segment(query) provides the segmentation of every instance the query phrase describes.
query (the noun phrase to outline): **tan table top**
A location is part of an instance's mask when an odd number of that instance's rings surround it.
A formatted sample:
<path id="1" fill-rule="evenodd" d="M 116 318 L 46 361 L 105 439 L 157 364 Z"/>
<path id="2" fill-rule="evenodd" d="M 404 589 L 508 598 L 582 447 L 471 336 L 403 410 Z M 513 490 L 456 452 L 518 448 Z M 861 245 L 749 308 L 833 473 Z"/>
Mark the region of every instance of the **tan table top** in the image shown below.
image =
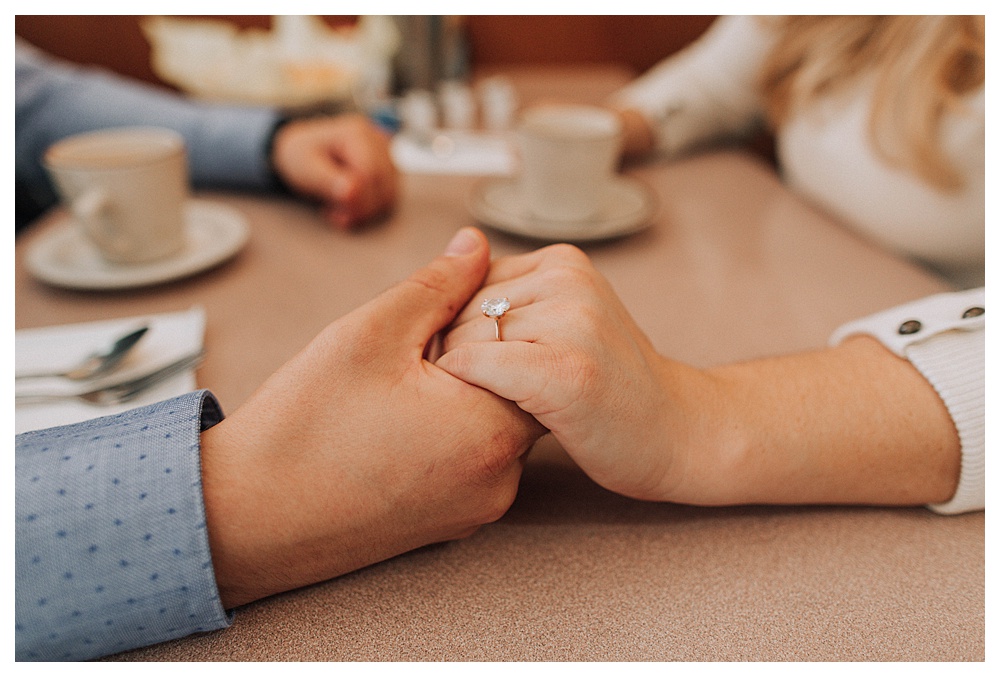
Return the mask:
<path id="1" fill-rule="evenodd" d="M 529 456 L 518 497 L 507 515 L 467 540 L 423 549 L 331 581 L 263 600 L 239 610 L 232 628 L 119 655 L 120 660 L 985 660 L 985 513 L 943 518 L 923 509 L 847 507 L 750 507 L 711 509 L 633 501 L 607 492 L 588 480 L 548 436 Z M 626 238 L 584 247 L 660 351 L 699 366 L 819 347 L 838 323 L 945 288 L 936 278 L 860 240 L 786 190 L 768 166 L 746 155 L 721 151 L 673 163 L 652 163 L 627 172 L 656 189 L 660 209 L 650 229 Z M 474 224 L 463 203 L 478 178 L 405 176 L 401 203 L 392 218 L 354 234 L 332 233 L 309 206 L 290 200 L 239 195 L 201 194 L 240 209 L 249 221 L 252 239 L 235 260 L 205 274 L 149 289 L 98 293 L 53 289 L 32 279 L 23 267 L 24 250 L 65 217 L 56 212 L 19 239 L 16 246 L 16 326 L 20 328 L 178 310 L 200 303 L 207 310 L 206 359 L 198 374 L 199 384 L 216 392 L 228 412 L 239 406 L 261 382 L 326 325 L 396 282 L 437 254 L 459 227 Z M 486 229 L 496 255 L 527 251 L 540 244 Z"/>

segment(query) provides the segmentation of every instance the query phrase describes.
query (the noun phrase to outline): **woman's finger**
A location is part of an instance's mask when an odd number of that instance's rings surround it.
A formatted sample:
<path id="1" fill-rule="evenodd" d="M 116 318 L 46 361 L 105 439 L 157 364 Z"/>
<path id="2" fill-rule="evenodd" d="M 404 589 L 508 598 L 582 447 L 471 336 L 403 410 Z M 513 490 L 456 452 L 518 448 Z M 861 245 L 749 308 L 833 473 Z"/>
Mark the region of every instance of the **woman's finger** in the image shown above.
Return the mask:
<path id="1" fill-rule="evenodd" d="M 440 357 L 436 365 L 459 379 L 490 391 L 501 397 L 519 404 L 533 401 L 543 390 L 549 379 L 549 349 L 536 344 L 519 341 L 488 341 L 463 344 Z"/>

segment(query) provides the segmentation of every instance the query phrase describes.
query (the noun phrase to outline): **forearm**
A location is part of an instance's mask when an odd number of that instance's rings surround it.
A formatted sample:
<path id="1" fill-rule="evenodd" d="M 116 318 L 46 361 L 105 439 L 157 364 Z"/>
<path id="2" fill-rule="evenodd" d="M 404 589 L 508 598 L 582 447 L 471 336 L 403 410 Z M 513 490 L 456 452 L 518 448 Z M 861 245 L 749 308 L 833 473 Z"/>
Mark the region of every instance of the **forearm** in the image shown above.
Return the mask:
<path id="1" fill-rule="evenodd" d="M 687 436 L 691 445 L 684 455 L 697 458 L 680 490 L 690 502 L 717 504 L 767 503 L 771 504 L 816 503 L 902 505 L 919 505 L 947 501 L 955 491 L 961 462 L 961 444 L 947 409 L 927 380 L 908 361 L 896 356 L 871 337 L 856 337 L 833 349 L 721 367 L 709 371 L 715 401 L 693 403 L 698 407 L 708 407 L 711 414 L 695 417 L 705 427 L 699 434 Z M 697 487 L 710 487 L 713 492 L 700 497 Z M 690 410 L 690 404 L 677 412 L 679 416 Z"/>
<path id="2" fill-rule="evenodd" d="M 762 23 L 755 17 L 726 16 L 718 18 L 704 35 L 680 52 L 669 57 L 615 94 L 609 103 L 618 110 L 632 110 L 640 114 L 652 133 L 652 146 L 669 155 L 676 155 L 697 146 L 724 138 L 749 136 L 760 125 L 762 105 L 756 82 L 757 71 L 770 45 L 771 36 Z"/>
<path id="3" fill-rule="evenodd" d="M 81 67 L 54 59 L 20 43 L 16 52 L 16 145 L 17 175 L 20 180 L 35 182 L 46 180 L 40 162 L 45 149 L 54 141 L 69 135 L 115 126 L 159 126 L 173 129 L 184 136 L 188 149 L 192 179 L 196 184 L 256 188 L 268 188 L 272 179 L 266 156 L 266 142 L 278 116 L 275 111 L 265 108 L 203 104 L 169 91 L 94 68 Z"/>

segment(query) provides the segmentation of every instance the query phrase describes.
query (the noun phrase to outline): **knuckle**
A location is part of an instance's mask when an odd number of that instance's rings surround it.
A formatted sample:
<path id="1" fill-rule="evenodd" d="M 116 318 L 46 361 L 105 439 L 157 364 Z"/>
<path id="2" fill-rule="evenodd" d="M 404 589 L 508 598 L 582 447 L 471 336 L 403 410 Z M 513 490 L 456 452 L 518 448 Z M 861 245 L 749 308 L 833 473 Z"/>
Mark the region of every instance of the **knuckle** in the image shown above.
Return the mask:
<path id="1" fill-rule="evenodd" d="M 472 472 L 473 477 L 470 482 L 470 486 L 475 487 L 474 498 L 466 504 L 465 521 L 477 525 L 485 524 L 497 521 L 508 511 L 516 496 L 517 484 L 506 478 L 502 479 L 478 467 L 478 472 Z M 492 461 L 486 464 L 493 465 Z"/>
<path id="2" fill-rule="evenodd" d="M 559 290 L 568 289 L 573 291 L 573 299 L 580 299 L 588 297 L 594 285 L 594 281 L 590 270 L 566 265 L 560 265 L 541 272 L 541 281 L 549 288 Z"/>
<path id="3" fill-rule="evenodd" d="M 473 521 L 466 518 L 447 526 L 439 536 L 435 540 L 435 542 L 445 543 L 459 541 L 466 539 L 472 536 L 479 530 L 482 525 L 471 523 Z"/>
<path id="4" fill-rule="evenodd" d="M 590 351 L 574 350 L 566 355 L 559 365 L 559 370 L 553 380 L 559 387 L 560 391 L 566 393 L 581 393 L 588 392 L 599 378 L 601 371 L 601 365 Z"/>
<path id="5" fill-rule="evenodd" d="M 507 512 L 516 498 L 518 482 L 509 480 L 509 476 L 506 472 L 503 481 L 494 480 L 487 488 L 480 493 L 476 514 L 476 521 L 481 524 L 492 523 L 502 518 Z"/>
<path id="6" fill-rule="evenodd" d="M 574 264 L 589 263 L 589 257 L 580 249 L 574 245 L 566 243 L 557 243 L 546 248 L 548 257 L 567 263 Z"/>
<path id="7" fill-rule="evenodd" d="M 414 285 L 427 290 L 437 293 L 445 293 L 449 288 L 449 278 L 444 272 L 433 267 L 428 266 L 415 272 L 401 284 L 406 285 Z"/>
<path id="8" fill-rule="evenodd" d="M 495 432 L 492 441 L 486 443 L 476 452 L 474 463 L 474 473 L 478 482 L 491 489 L 501 486 L 509 464 L 506 458 L 505 449 L 504 432 Z"/>
<path id="9" fill-rule="evenodd" d="M 479 525 L 475 525 L 463 529 L 456 533 L 452 540 L 462 540 L 468 538 L 472 536 L 479 530 L 480 526 Z"/>
<path id="10" fill-rule="evenodd" d="M 488 494 L 492 500 L 486 502 L 480 515 L 481 523 L 486 524 L 495 522 L 501 519 L 509 510 L 516 496 L 516 485 L 512 488 L 505 487 L 505 491 L 495 491 Z"/>
<path id="11" fill-rule="evenodd" d="M 440 358 L 437 363 L 443 370 L 452 374 L 470 374 L 475 364 L 472 352 L 459 342 L 461 340 L 450 334 L 445 340 L 444 350 L 446 351 Z"/>

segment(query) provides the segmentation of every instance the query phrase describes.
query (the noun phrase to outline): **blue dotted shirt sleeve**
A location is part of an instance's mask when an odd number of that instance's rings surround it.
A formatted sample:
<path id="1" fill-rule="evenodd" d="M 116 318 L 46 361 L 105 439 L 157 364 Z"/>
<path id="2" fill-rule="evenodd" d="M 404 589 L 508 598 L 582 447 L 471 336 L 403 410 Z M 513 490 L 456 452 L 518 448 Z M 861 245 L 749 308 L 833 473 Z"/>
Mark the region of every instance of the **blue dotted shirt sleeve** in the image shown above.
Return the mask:
<path id="1" fill-rule="evenodd" d="M 45 150 L 54 142 L 69 135 L 117 126 L 158 126 L 175 130 L 185 137 L 192 183 L 199 187 L 241 188 L 266 190 L 273 188 L 275 179 L 269 164 L 268 141 L 281 115 L 273 108 L 200 102 L 163 89 L 92 67 L 83 67 L 53 58 L 19 39 L 15 44 L 15 165 L 16 178 L 40 193 L 47 191 L 53 200 L 52 187 L 41 163 Z"/>
<path id="2" fill-rule="evenodd" d="M 232 618 L 221 606 L 210 554 L 201 484 L 200 432 L 223 419 L 220 407 L 209 391 L 199 391 L 142 408 L 78 424 L 25 433 L 16 437 L 15 639 L 17 660 L 84 660 L 228 626 Z"/>

